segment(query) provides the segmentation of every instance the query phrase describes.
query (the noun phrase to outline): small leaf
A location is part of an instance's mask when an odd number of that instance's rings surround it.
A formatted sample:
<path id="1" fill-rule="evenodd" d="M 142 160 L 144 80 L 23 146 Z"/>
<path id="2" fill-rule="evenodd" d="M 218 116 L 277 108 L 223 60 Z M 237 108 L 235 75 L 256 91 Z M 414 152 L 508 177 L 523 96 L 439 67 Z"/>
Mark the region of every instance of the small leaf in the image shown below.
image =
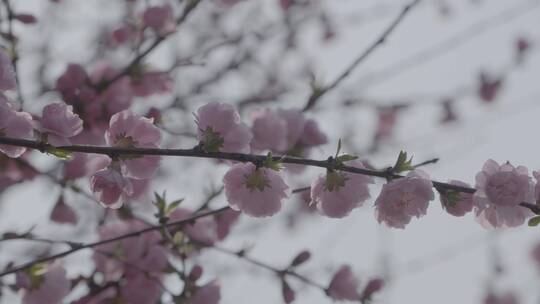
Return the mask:
<path id="1" fill-rule="evenodd" d="M 540 216 L 536 216 L 528 220 L 528 226 L 533 227 L 534 227 L 540 224 Z"/>
<path id="2" fill-rule="evenodd" d="M 169 205 L 166 209 L 165 214 L 168 215 L 173 211 L 182 203 L 184 199 L 179 199 L 169 204 Z"/>
<path id="3" fill-rule="evenodd" d="M 342 147 L 342 141 L 340 137 L 338 140 L 337 150 L 336 151 L 335 158 L 337 159 Z"/>
<path id="4" fill-rule="evenodd" d="M 58 149 L 57 148 L 50 146 L 52 147 L 47 148 L 46 152 L 49 154 L 53 155 L 63 160 L 67 160 L 71 159 L 72 153 L 69 151 Z"/>
<path id="5" fill-rule="evenodd" d="M 413 158 L 408 159 L 407 152 L 403 151 L 400 151 L 398 158 L 393 168 L 394 173 L 399 173 L 405 171 L 413 170 L 415 168 L 412 164 L 412 160 Z"/>
<path id="6" fill-rule="evenodd" d="M 351 161 L 359 158 L 358 157 L 358 156 L 348 154 L 344 154 L 342 155 L 337 157 L 336 160 L 339 162 L 344 162 Z"/>
<path id="7" fill-rule="evenodd" d="M 283 168 L 281 160 L 274 160 L 271 152 L 268 152 L 267 156 L 263 163 L 263 167 L 271 169 L 279 172 Z"/>

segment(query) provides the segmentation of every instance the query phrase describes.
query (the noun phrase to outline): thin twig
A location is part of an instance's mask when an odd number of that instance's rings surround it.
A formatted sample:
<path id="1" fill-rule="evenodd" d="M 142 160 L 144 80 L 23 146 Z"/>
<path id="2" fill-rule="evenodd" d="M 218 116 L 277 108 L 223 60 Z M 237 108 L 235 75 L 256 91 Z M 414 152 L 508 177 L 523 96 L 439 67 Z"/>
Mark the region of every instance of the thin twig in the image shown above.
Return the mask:
<path id="1" fill-rule="evenodd" d="M 228 207 L 224 207 L 199 214 L 186 219 L 171 222 L 161 225 L 151 226 L 147 228 L 135 231 L 115 237 L 86 244 L 73 244 L 72 248 L 53 255 L 40 258 L 8 269 L 0 273 L 0 277 L 30 268 L 31 267 L 36 264 L 52 261 L 69 255 L 84 249 L 87 249 L 114 242 L 128 238 L 140 236 L 141 235 L 153 231 L 157 231 L 164 228 L 176 226 L 181 226 L 192 222 L 200 218 L 215 215 L 230 209 Z"/>
<path id="2" fill-rule="evenodd" d="M 356 69 L 367 58 L 379 47 L 385 42 L 388 37 L 402 21 L 412 8 L 418 4 L 422 0 L 415 0 L 405 6 L 396 18 L 369 47 L 362 52 L 335 80 L 325 87 L 313 91 L 302 111 L 306 111 L 314 107 L 316 103 L 319 99 L 330 91 L 334 89 Z"/>

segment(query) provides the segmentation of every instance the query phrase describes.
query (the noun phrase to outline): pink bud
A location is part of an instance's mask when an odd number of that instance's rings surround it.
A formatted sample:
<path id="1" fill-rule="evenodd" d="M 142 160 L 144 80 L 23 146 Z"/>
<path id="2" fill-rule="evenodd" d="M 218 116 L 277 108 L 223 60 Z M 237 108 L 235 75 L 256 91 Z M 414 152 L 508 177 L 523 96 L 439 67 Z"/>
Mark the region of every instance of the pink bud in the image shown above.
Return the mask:
<path id="1" fill-rule="evenodd" d="M 288 304 L 293 302 L 295 299 L 295 292 L 285 280 L 282 280 L 282 294 L 284 301 L 284 302 Z"/>
<path id="2" fill-rule="evenodd" d="M 382 289 L 384 285 L 384 281 L 380 278 L 374 278 L 369 281 L 365 287 L 363 291 L 361 296 L 361 300 L 364 301 L 371 299 L 374 294 L 378 292 Z"/>
<path id="3" fill-rule="evenodd" d="M 25 24 L 33 24 L 37 22 L 37 20 L 35 16 L 30 14 L 18 14 L 14 16 L 15 19 Z"/>
<path id="4" fill-rule="evenodd" d="M 77 222 L 77 216 L 76 214 L 70 206 L 66 205 L 63 199 L 63 196 L 61 196 L 54 207 L 51 213 L 50 218 L 52 221 L 59 223 L 76 224 Z"/>
<path id="5" fill-rule="evenodd" d="M 305 250 L 301 252 L 293 259 L 292 263 L 291 261 L 291 266 L 294 267 L 298 266 L 306 262 L 310 259 L 311 255 L 311 254 L 309 251 Z"/>
<path id="6" fill-rule="evenodd" d="M 193 282 L 195 282 L 201 277 L 203 273 L 203 269 L 201 266 L 197 265 L 195 265 L 191 270 L 189 274 L 189 280 Z"/>

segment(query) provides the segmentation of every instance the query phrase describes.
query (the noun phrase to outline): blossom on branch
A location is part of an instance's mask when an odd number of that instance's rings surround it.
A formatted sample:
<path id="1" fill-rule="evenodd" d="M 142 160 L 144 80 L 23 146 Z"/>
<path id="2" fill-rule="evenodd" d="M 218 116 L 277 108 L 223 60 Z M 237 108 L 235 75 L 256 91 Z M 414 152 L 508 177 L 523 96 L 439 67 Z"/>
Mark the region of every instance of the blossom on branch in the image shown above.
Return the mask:
<path id="1" fill-rule="evenodd" d="M 522 166 L 515 167 L 509 163 L 500 165 L 495 161 L 490 159 L 485 162 L 481 172 L 476 175 L 476 191 L 473 196 L 475 208 L 476 219 L 482 226 L 487 228 L 506 227 L 515 227 L 524 223 L 525 219 L 531 216 L 532 212 L 528 209 L 519 205 L 523 202 L 535 203 L 534 194 L 534 186 L 526 167 Z"/>
<path id="2" fill-rule="evenodd" d="M 237 164 L 232 166 L 223 178 L 225 193 L 229 204 L 233 209 L 241 211 L 253 217 L 267 217 L 276 214 L 281 208 L 281 201 L 288 196 L 287 193 L 288 187 L 278 172 L 267 168 L 257 168 L 253 163 L 246 163 L 244 164 Z"/>
<path id="3" fill-rule="evenodd" d="M 73 108 L 63 103 L 54 103 L 45 106 L 42 113 L 42 117 L 37 127 L 42 134 L 47 136 L 47 142 L 56 146 L 67 145 L 71 144 L 69 138 L 77 135 L 83 131 L 83 122 L 78 115 L 73 113 Z"/>
<path id="4" fill-rule="evenodd" d="M 196 120 L 198 131 L 198 138 L 201 144 L 202 149 L 208 152 L 218 152 L 216 151 L 226 152 L 249 153 L 252 136 L 251 132 L 247 126 L 242 122 L 238 113 L 231 104 L 213 102 L 201 106 L 197 111 Z"/>
<path id="5" fill-rule="evenodd" d="M 109 127 L 105 134 L 106 140 L 109 145 L 120 148 L 157 148 L 161 140 L 161 134 L 159 129 L 153 124 L 153 120 L 133 114 L 130 110 L 126 110 L 115 114 L 111 119 Z M 148 179 L 152 177 L 159 166 L 160 160 L 160 156 L 120 156 L 121 162 L 122 174 L 127 177 L 137 179 Z"/>
<path id="6" fill-rule="evenodd" d="M 348 215 L 353 209 L 361 206 L 370 196 L 368 184 L 374 184 L 374 179 L 369 176 L 333 170 L 327 170 L 327 173 L 319 176 L 311 185 L 311 198 L 321 212 L 328 217 L 341 218 Z M 350 165 L 357 168 L 365 168 L 360 162 L 355 161 Z"/>
<path id="7" fill-rule="evenodd" d="M 18 112 L 13 109 L 5 97 L 0 94 L 0 136 L 5 136 L 20 139 L 31 139 L 33 135 L 32 116 L 25 112 Z M 0 145 L 0 152 L 1 152 L 12 158 L 16 158 L 22 155 L 26 150 L 26 148 L 22 147 L 7 145 Z"/>
<path id="8" fill-rule="evenodd" d="M 429 202 L 434 199 L 434 194 L 432 188 L 432 183 L 428 175 L 424 172 L 418 169 L 409 172 L 406 177 L 395 179 L 383 185 L 381 192 L 375 202 L 375 211 L 377 219 L 380 223 L 384 223 L 390 227 L 403 229 L 411 220 L 413 216 L 417 218 L 426 214 L 427 209 Z"/>

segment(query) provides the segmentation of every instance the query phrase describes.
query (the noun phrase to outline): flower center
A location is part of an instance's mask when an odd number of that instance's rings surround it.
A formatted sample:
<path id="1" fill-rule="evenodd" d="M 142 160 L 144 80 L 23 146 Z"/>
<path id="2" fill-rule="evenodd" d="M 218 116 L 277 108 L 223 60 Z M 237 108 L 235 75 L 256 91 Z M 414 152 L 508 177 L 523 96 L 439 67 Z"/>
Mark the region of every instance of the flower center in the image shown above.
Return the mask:
<path id="1" fill-rule="evenodd" d="M 522 190 L 518 180 L 515 180 L 520 178 L 511 172 L 502 172 L 493 176 L 489 182 L 487 186 L 486 193 L 488 197 L 491 202 L 497 205 L 515 205 L 521 202 Z"/>
<path id="2" fill-rule="evenodd" d="M 344 187 L 348 178 L 345 174 L 339 172 L 333 171 L 327 171 L 326 179 L 325 184 L 325 190 L 330 192 L 337 191 L 338 191 L 340 187 Z"/>
<path id="3" fill-rule="evenodd" d="M 262 171 L 262 170 L 257 169 L 249 175 L 245 175 L 245 183 L 246 187 L 252 191 L 255 190 L 262 191 L 260 192 L 264 191 L 265 187 L 270 187 L 270 182 L 266 176 Z"/>
<path id="4" fill-rule="evenodd" d="M 208 127 L 203 131 L 202 136 L 201 145 L 203 150 L 207 152 L 217 152 L 223 147 L 224 143 L 224 138 L 222 137 L 220 133 L 216 132 L 211 128 L 213 127 Z"/>
<path id="5" fill-rule="evenodd" d="M 136 147 L 137 143 L 131 136 L 127 136 L 124 134 L 120 134 L 117 138 L 116 142 L 114 146 L 114 147 L 121 148 L 132 148 Z"/>

